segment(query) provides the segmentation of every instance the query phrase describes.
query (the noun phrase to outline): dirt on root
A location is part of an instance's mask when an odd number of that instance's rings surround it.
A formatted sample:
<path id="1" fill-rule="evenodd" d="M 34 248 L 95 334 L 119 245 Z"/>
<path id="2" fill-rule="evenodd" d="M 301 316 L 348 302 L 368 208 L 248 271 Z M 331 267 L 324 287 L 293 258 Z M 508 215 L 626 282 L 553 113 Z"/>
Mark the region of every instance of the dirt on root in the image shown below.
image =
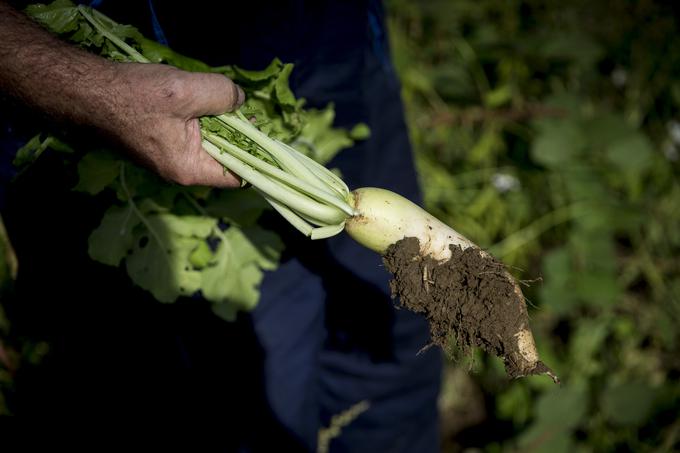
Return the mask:
<path id="1" fill-rule="evenodd" d="M 548 374 L 554 377 L 550 371 L 538 358 L 529 329 L 527 309 L 521 292 L 501 262 L 473 247 L 463 250 L 458 246 L 450 245 L 452 256 L 447 262 L 439 262 L 432 258 L 421 256 L 418 238 L 405 238 L 390 247 L 383 258 L 384 264 L 394 277 L 390 284 L 393 298 L 398 296 L 402 306 L 426 316 L 430 324 L 432 342 L 449 352 L 454 342 L 464 353 L 475 347 L 479 347 L 502 358 L 508 374 L 512 378 L 534 374 Z M 523 341 L 529 335 L 530 342 Z"/>

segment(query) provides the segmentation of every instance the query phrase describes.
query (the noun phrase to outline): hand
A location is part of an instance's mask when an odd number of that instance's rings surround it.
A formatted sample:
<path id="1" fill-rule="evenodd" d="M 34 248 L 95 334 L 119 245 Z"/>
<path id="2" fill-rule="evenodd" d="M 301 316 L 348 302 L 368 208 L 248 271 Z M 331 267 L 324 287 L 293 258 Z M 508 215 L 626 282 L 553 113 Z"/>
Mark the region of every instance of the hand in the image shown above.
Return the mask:
<path id="1" fill-rule="evenodd" d="M 127 148 L 135 159 L 167 179 L 183 185 L 203 185 L 219 187 L 237 187 L 241 184 L 239 178 L 230 172 L 225 172 L 223 167 L 202 149 L 198 116 L 215 115 L 233 110 L 242 104 L 245 96 L 243 90 L 226 77 L 219 74 L 185 72 L 169 66 L 152 64 L 120 63 L 115 65 L 115 74 L 111 81 L 116 102 L 109 104 L 112 111 L 108 113 L 108 120 L 98 125 Z"/>

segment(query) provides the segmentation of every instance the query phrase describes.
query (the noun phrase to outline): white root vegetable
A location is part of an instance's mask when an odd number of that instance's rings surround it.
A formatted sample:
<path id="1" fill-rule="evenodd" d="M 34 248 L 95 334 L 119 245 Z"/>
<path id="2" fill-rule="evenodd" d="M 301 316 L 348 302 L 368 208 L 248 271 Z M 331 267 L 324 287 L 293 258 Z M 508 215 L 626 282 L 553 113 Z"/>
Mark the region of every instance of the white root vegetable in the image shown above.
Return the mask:
<path id="1" fill-rule="evenodd" d="M 459 233 L 404 197 L 384 189 L 374 188 L 362 188 L 353 191 L 349 202 L 358 214 L 346 219 L 345 230 L 350 236 L 362 245 L 384 256 L 389 247 L 406 238 L 414 238 L 418 239 L 420 249 L 415 259 L 421 260 L 429 257 L 442 264 L 449 261 L 452 256 L 451 245 L 458 246 L 463 250 L 475 248 L 484 259 L 494 262 L 493 257 Z M 532 332 L 529 328 L 527 311 L 522 292 L 517 283 L 507 271 L 501 267 L 497 277 L 506 281 L 510 289 L 511 304 L 514 308 L 506 307 L 498 309 L 514 312 L 519 321 L 510 335 L 504 336 L 505 345 L 503 357 L 510 374 L 516 377 L 532 374 L 547 374 L 557 381 L 557 377 L 540 362 Z M 428 277 L 423 277 L 426 286 Z"/>
<path id="2" fill-rule="evenodd" d="M 452 256 L 449 248 L 451 244 L 459 246 L 464 249 L 475 246 L 472 242 L 409 200 L 397 194 L 387 190 L 378 188 L 361 188 L 353 191 L 350 203 L 359 214 L 346 220 L 345 230 L 351 237 L 364 246 L 383 255 L 389 246 L 406 237 L 416 237 L 420 243 L 422 256 L 430 256 L 439 261 L 447 260 Z"/>

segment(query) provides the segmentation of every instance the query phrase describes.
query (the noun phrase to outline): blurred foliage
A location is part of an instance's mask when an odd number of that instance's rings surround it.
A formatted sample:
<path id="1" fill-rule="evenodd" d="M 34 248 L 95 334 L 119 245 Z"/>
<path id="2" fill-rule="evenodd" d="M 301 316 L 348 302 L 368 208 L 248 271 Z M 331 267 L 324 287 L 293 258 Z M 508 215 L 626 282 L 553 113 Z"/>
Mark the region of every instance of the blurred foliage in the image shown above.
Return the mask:
<path id="1" fill-rule="evenodd" d="M 18 337 L 13 332 L 2 304 L 0 303 L 0 416 L 12 414 L 6 397 L 12 393 L 15 385 L 14 376 L 20 367 L 33 365 L 40 362 L 41 358 L 46 354 L 48 347 L 46 343 Z M 18 261 L 15 253 L 6 231 L 2 217 L 0 215 L 0 302 L 6 297 L 11 296 L 18 271 Z"/>
<path id="2" fill-rule="evenodd" d="M 503 260 L 523 282 L 542 359 L 564 379 L 560 388 L 541 376 L 508 383 L 497 360 L 477 354 L 471 381 L 484 393 L 484 400 L 470 399 L 470 404 L 484 404 L 487 416 L 470 424 L 462 420 L 460 429 L 445 426 L 445 452 L 477 448 L 490 452 L 514 450 L 537 452 L 606 451 L 680 451 L 680 204 L 680 11 L 672 2 L 632 1 L 476 0 L 388 1 L 394 64 L 401 78 L 411 136 L 428 209 Z M 445 381 L 443 398 L 460 390 L 460 383 Z"/>

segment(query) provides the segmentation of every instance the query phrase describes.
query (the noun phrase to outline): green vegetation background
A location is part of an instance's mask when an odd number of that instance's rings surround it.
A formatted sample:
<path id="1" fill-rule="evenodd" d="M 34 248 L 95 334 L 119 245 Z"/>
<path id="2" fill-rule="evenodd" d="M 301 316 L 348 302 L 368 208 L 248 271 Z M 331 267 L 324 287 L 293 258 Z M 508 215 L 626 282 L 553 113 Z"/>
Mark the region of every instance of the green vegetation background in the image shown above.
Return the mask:
<path id="1" fill-rule="evenodd" d="M 454 358 L 447 371 L 441 401 L 446 452 L 475 447 L 489 452 L 513 450 L 536 452 L 613 451 L 668 451 L 680 449 L 680 114 L 680 12 L 672 2 L 636 1 L 470 0 L 388 1 L 393 58 L 402 82 L 411 136 L 428 209 L 503 260 L 522 282 L 531 310 L 532 324 L 542 357 L 564 381 L 560 388 L 543 376 L 508 382 L 498 360 L 482 355 Z"/>

